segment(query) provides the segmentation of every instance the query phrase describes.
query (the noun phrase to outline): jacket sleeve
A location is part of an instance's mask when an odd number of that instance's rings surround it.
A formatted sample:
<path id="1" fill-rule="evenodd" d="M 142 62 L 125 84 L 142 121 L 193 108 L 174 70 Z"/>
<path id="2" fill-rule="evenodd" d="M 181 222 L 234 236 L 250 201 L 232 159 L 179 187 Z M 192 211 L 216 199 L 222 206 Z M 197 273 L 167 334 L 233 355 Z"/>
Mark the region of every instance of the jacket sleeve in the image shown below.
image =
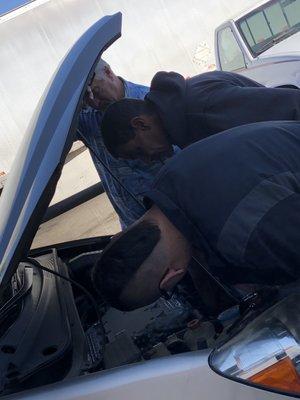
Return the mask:
<path id="1" fill-rule="evenodd" d="M 227 83 L 223 83 L 215 86 L 209 97 L 205 111 L 205 117 L 207 126 L 211 134 L 219 132 L 237 126 L 250 123 L 264 121 L 287 120 L 300 120 L 300 90 L 283 88 L 249 87 L 236 86 Z"/>

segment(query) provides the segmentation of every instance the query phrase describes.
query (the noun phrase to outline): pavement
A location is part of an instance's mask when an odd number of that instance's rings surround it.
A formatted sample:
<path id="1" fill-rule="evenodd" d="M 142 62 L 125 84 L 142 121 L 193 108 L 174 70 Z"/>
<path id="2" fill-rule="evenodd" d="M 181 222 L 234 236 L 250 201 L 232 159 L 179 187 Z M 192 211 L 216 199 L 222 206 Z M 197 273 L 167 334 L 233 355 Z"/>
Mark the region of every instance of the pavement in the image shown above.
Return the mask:
<path id="1" fill-rule="evenodd" d="M 104 193 L 61 215 L 41 225 L 36 235 L 31 248 L 34 248 L 74 240 L 98 236 L 104 235 L 115 234 L 121 230 L 118 218 L 105 193 Z"/>
<path id="2" fill-rule="evenodd" d="M 104 193 L 40 225 L 31 248 L 41 247 L 73 240 L 88 238 L 98 236 L 115 234 L 121 230 L 119 220 L 106 194 Z M 61 176 L 57 184 L 55 193 L 50 204 L 51 205 L 55 204 L 99 182 L 99 177 L 91 159 L 89 152 L 81 142 L 77 141 L 73 145 L 66 159 Z M 8 175 L 0 171 L 0 195 Z"/>
<path id="3" fill-rule="evenodd" d="M 67 241 L 118 233 L 121 229 L 118 218 L 106 194 L 104 193 L 63 214 L 41 225 L 32 244 L 32 248 L 35 248 Z M 52 205 L 98 182 L 99 178 L 87 149 L 83 146 L 81 142 L 75 142 L 67 158 L 53 198 L 50 205 Z"/>

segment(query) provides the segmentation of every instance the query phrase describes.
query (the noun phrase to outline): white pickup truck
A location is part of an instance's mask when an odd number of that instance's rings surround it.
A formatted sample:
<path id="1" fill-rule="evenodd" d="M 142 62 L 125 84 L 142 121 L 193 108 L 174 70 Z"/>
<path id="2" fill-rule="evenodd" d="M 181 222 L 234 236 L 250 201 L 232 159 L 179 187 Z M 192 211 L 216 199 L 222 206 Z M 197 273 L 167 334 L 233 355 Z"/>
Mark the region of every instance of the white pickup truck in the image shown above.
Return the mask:
<path id="1" fill-rule="evenodd" d="M 269 87 L 281 87 L 300 88 L 300 0 L 273 0 L 261 2 L 256 6 L 236 18 L 226 21 L 215 30 L 215 51 L 217 70 L 230 71 L 238 73 L 253 79 L 262 84 Z"/>

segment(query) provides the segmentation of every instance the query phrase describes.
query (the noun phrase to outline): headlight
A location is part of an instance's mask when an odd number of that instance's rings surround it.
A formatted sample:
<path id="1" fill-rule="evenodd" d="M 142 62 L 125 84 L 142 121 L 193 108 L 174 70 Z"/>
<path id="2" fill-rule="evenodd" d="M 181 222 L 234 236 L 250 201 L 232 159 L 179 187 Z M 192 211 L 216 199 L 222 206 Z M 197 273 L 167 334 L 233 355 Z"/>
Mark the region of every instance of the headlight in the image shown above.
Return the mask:
<path id="1" fill-rule="evenodd" d="M 300 347 L 299 343 L 300 331 L 300 295 L 294 294 L 276 304 L 250 323 L 238 334 L 224 345 L 213 352 L 210 358 L 210 365 L 217 372 L 229 378 L 239 380 L 246 383 L 261 386 L 265 388 L 291 394 L 300 394 Z"/>

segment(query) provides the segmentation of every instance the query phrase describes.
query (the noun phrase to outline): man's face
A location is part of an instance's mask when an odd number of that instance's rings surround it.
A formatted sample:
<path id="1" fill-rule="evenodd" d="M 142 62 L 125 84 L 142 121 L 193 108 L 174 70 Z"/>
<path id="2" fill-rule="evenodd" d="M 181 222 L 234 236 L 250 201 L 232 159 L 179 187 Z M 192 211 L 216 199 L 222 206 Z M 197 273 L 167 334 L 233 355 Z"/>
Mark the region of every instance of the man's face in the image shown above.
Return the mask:
<path id="1" fill-rule="evenodd" d="M 124 95 L 123 91 L 123 84 L 117 76 L 112 72 L 110 68 L 105 68 L 105 70 L 102 78 L 100 79 L 96 77 L 93 78 L 87 90 L 86 97 L 86 101 L 88 105 L 95 109 L 99 110 L 104 111 L 111 102 L 117 101 L 121 99 Z"/>
<path id="2" fill-rule="evenodd" d="M 155 116 L 142 115 L 132 120 L 132 126 L 135 132 L 135 137 L 125 144 L 119 147 L 117 151 L 120 158 L 129 159 L 140 159 L 147 163 L 157 160 L 163 160 L 168 157 L 171 157 L 173 153 L 173 148 L 166 135 L 159 119 Z"/>

